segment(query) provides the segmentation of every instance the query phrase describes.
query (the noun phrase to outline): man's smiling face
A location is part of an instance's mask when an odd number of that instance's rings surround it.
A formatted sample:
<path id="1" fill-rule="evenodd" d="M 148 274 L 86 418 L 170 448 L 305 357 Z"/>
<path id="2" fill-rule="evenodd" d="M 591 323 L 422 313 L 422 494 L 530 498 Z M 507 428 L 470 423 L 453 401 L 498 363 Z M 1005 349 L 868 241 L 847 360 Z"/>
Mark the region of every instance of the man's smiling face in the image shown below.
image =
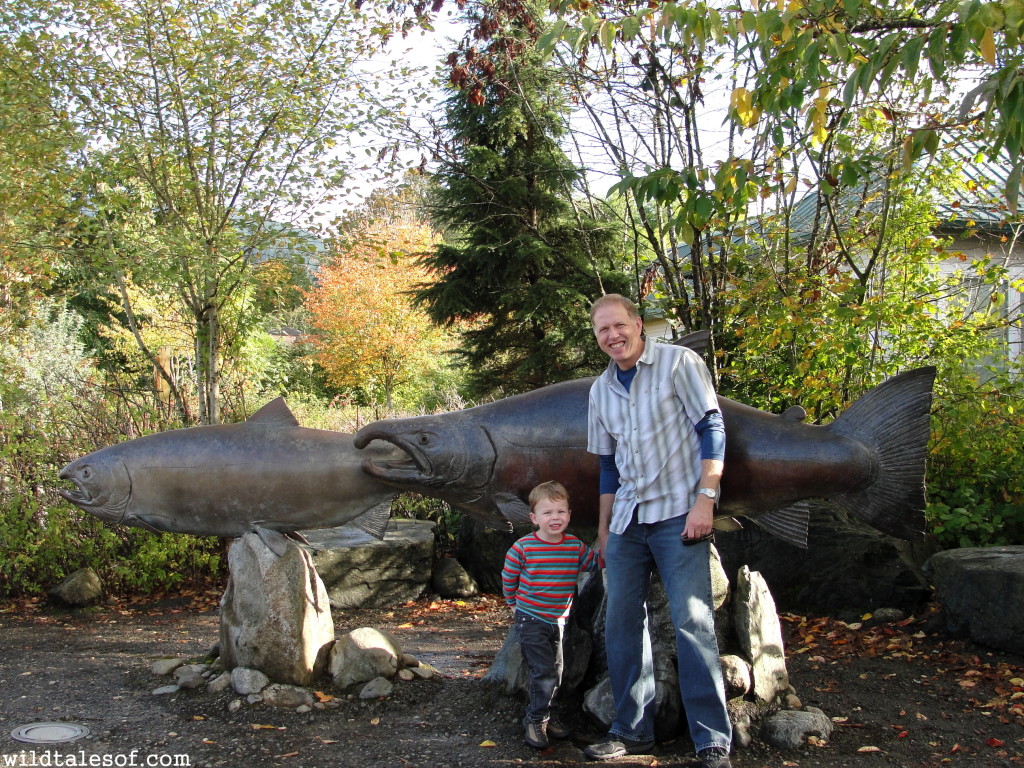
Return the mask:
<path id="1" fill-rule="evenodd" d="M 595 336 L 600 347 L 623 371 L 634 366 L 644 351 L 644 341 L 641 335 L 643 328 L 641 319 L 630 316 L 626 308 L 618 302 L 610 302 L 599 307 L 594 314 L 592 322 Z"/>

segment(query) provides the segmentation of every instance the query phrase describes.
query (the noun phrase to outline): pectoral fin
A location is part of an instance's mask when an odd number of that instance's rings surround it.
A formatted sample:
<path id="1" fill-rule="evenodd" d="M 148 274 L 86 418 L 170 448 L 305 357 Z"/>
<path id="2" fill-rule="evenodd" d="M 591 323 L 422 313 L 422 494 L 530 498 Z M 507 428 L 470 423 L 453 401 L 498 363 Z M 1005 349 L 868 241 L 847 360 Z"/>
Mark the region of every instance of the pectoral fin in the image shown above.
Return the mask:
<path id="1" fill-rule="evenodd" d="M 743 529 L 742 525 L 736 518 L 727 516 L 715 516 L 713 523 L 713 529 L 718 531 L 729 532 L 735 532 Z"/>
<path id="2" fill-rule="evenodd" d="M 266 547 L 279 557 L 284 555 L 288 547 L 291 542 L 287 536 L 281 532 L 261 527 L 256 527 L 255 531 Z"/>
<path id="3" fill-rule="evenodd" d="M 530 522 L 530 507 L 518 497 L 509 493 L 499 493 L 494 496 L 495 504 L 503 517 L 511 523 L 525 523 Z"/>
<path id="4" fill-rule="evenodd" d="M 384 539 L 388 523 L 391 516 L 391 501 L 389 500 L 372 508 L 365 513 L 350 522 L 362 530 L 380 540 Z"/>
<path id="5" fill-rule="evenodd" d="M 132 516 L 127 522 L 130 524 L 158 534 L 163 534 L 166 530 L 157 527 L 155 523 L 144 516 Z"/>

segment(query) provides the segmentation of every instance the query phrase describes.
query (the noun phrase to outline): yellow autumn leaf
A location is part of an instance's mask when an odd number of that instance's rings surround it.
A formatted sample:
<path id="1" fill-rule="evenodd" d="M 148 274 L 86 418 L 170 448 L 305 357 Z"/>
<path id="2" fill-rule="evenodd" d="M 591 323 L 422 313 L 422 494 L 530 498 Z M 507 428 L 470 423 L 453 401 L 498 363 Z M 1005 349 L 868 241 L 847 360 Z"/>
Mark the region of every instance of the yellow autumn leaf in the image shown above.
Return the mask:
<path id="1" fill-rule="evenodd" d="M 478 746 L 486 748 L 496 747 L 496 743 L 490 739 L 482 741 Z"/>
<path id="2" fill-rule="evenodd" d="M 751 92 L 745 88 L 737 87 L 732 92 L 730 100 L 731 105 L 736 115 L 742 126 L 749 127 L 755 123 L 760 115 L 760 111 L 754 107 Z"/>
<path id="3" fill-rule="evenodd" d="M 858 753 L 877 753 L 883 751 L 879 748 L 874 746 L 865 746 L 858 749 Z"/>
<path id="4" fill-rule="evenodd" d="M 980 51 L 981 55 L 986 62 L 991 65 L 995 64 L 996 49 L 993 30 L 990 28 L 985 30 L 980 43 Z"/>

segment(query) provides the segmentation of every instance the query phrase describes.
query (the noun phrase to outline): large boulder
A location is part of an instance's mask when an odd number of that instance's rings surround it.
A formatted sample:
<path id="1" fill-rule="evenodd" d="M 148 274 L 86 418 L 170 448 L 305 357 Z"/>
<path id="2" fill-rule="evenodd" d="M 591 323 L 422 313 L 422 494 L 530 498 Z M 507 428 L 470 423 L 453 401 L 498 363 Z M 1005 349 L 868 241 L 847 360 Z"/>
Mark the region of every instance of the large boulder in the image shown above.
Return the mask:
<path id="1" fill-rule="evenodd" d="M 732 612 L 735 631 L 744 655 L 751 663 L 753 688 L 753 694 L 760 703 L 770 705 L 789 688 L 789 683 L 783 646 L 781 626 L 772 597 L 764 580 L 758 572 L 751 572 L 745 565 L 738 574 Z"/>
<path id="2" fill-rule="evenodd" d="M 937 548 L 934 543 L 913 544 L 885 535 L 825 502 L 814 502 L 811 506 L 808 548 L 802 549 L 782 541 L 742 517 L 743 531 L 716 533 L 716 543 L 727 573 L 734 574 L 744 565 L 762 574 L 780 611 L 812 612 L 844 617 L 856 617 L 879 608 L 898 608 L 910 614 L 921 608 L 930 597 L 931 589 L 920 567 Z"/>
<path id="3" fill-rule="evenodd" d="M 935 553 L 925 564 L 925 571 L 934 584 L 936 601 L 942 606 L 947 628 L 950 632 L 967 635 L 976 642 L 1016 654 L 1024 655 L 1024 612 L 1020 608 L 1024 603 L 1024 545 L 985 548 L 966 548 Z"/>
<path id="4" fill-rule="evenodd" d="M 528 524 L 519 524 L 511 530 L 507 527 L 496 528 L 463 513 L 459 529 L 459 544 L 456 557 L 483 592 L 502 594 L 501 572 L 506 554 L 514 542 L 534 529 Z"/>
<path id="5" fill-rule="evenodd" d="M 76 607 L 86 606 L 100 599 L 103 593 L 102 585 L 98 576 L 92 568 L 84 567 L 78 569 L 69 575 L 58 585 L 50 590 L 48 594 L 52 598 L 65 605 Z"/>
<path id="6" fill-rule="evenodd" d="M 340 688 L 346 688 L 357 683 L 365 683 L 380 677 L 388 678 L 394 675 L 403 664 L 404 656 L 401 646 L 395 637 L 386 631 L 363 626 L 338 639 L 330 654 L 329 671 L 334 685 Z"/>
<path id="7" fill-rule="evenodd" d="M 314 548 L 313 563 L 326 587 L 331 605 L 337 609 L 384 606 L 417 599 L 427 591 L 431 582 L 435 546 L 433 532 L 434 522 L 406 519 L 391 519 L 383 540 L 379 540 L 353 526 L 307 531 L 302 534 Z"/>
<path id="8" fill-rule="evenodd" d="M 272 552 L 256 534 L 250 533 L 232 541 L 228 552 L 229 580 L 221 601 L 220 624 L 220 653 L 226 670 L 244 667 L 261 671 L 275 682 L 307 686 L 325 670 L 329 653 L 335 638 L 333 621 L 326 591 L 314 568 L 309 553 L 291 543 L 281 557 Z"/>

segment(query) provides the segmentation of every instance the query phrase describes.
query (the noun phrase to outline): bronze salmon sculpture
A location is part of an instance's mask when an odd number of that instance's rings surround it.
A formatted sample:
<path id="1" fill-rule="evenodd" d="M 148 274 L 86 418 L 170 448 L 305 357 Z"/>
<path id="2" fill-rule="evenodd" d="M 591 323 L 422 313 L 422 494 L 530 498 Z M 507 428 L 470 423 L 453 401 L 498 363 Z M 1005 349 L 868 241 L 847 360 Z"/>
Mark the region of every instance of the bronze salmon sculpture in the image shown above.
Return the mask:
<path id="1" fill-rule="evenodd" d="M 803 424 L 804 410 L 795 406 L 779 416 L 719 396 L 726 429 L 725 471 L 715 525 L 718 530 L 733 530 L 740 526 L 733 516 L 744 516 L 789 543 L 806 548 L 810 508 L 803 500 L 826 497 L 884 533 L 907 540 L 921 539 L 925 528 L 924 470 L 930 427 L 931 392 L 936 369 L 927 366 L 898 375 L 870 390 L 827 426 Z M 360 449 L 379 439 L 401 448 L 407 456 L 400 463 L 367 457 L 363 469 L 375 478 L 398 488 L 440 498 L 480 519 L 495 524 L 529 522 L 526 499 L 533 486 L 548 479 L 562 482 L 570 493 L 574 523 L 597 524 L 598 460 L 586 451 L 588 396 L 593 377 L 565 382 L 460 411 L 438 415 L 372 422 L 357 432 L 353 443 Z"/>
<path id="2" fill-rule="evenodd" d="M 284 537 L 300 530 L 334 527 L 351 522 L 381 539 L 390 515 L 390 501 L 398 492 L 363 472 L 361 466 L 368 453 L 354 449 L 351 434 L 300 427 L 284 400 L 279 398 L 265 405 L 244 423 L 174 429 L 109 446 L 75 460 L 61 470 L 59 478 L 73 482 L 76 488 L 58 490 L 67 501 L 105 520 L 155 531 L 234 537 L 255 531 L 278 555 L 284 551 Z M 392 449 L 374 452 L 379 461 L 399 454 Z"/>

